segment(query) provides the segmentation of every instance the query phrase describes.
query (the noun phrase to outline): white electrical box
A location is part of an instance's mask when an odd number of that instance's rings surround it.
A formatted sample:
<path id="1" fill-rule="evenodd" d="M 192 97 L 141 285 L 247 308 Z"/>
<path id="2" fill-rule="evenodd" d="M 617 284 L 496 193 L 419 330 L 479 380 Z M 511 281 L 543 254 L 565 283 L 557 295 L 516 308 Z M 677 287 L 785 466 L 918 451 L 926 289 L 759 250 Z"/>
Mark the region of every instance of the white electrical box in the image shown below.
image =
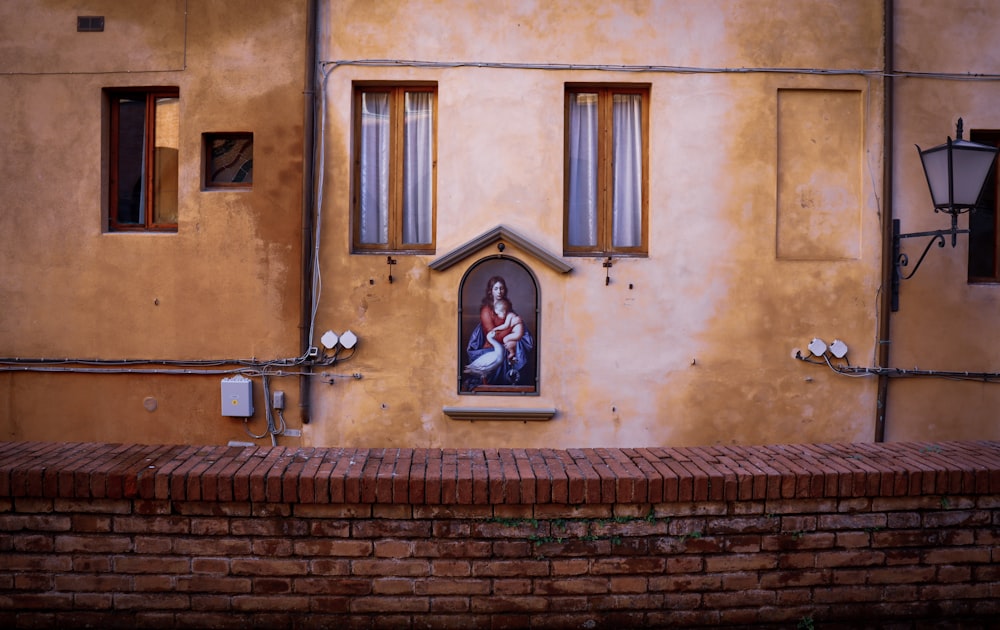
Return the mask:
<path id="1" fill-rule="evenodd" d="M 234 377 L 222 379 L 221 385 L 222 403 L 222 415 L 233 417 L 249 417 L 253 415 L 252 386 L 252 381 L 242 376 L 234 376 Z"/>

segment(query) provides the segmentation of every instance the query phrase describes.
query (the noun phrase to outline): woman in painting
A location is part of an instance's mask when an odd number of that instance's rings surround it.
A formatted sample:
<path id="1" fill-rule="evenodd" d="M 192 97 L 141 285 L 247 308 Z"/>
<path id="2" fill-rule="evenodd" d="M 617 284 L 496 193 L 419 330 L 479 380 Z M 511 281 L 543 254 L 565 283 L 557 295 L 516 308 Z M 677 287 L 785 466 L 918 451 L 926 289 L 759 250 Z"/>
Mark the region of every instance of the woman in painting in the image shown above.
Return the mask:
<path id="1" fill-rule="evenodd" d="M 521 373 L 528 362 L 530 352 L 534 346 L 534 340 L 526 326 L 518 325 L 517 330 L 521 335 L 520 339 L 511 339 L 509 344 L 505 344 L 505 338 L 516 334 L 510 325 L 504 326 L 511 308 L 507 293 L 507 286 L 503 276 L 494 276 L 489 278 L 480 308 L 480 321 L 470 336 L 467 351 L 470 365 L 484 355 L 494 352 L 494 346 L 488 336 L 490 332 L 496 330 L 493 335 L 494 340 L 507 348 L 507 352 L 502 353 L 503 360 L 498 363 L 496 368 L 482 376 L 482 384 L 491 385 L 518 385 L 521 378 Z"/>

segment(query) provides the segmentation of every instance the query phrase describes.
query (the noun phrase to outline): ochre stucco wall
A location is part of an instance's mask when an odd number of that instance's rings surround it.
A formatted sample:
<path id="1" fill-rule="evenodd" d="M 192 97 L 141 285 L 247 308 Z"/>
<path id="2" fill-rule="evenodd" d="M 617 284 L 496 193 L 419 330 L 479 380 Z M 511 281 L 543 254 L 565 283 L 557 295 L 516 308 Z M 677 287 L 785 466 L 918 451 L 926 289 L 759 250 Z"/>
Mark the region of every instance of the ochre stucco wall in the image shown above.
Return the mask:
<path id="1" fill-rule="evenodd" d="M 617 446 L 872 440 L 881 407 L 875 378 L 849 378 L 791 358 L 815 337 L 847 343 L 851 365 L 876 365 L 880 348 L 889 347 L 889 366 L 995 372 L 998 358 L 991 332 L 997 287 L 966 284 L 966 244 L 933 252 L 917 277 L 902 286 L 900 312 L 891 316 L 888 339 L 880 339 L 884 219 L 889 204 L 907 232 L 945 227 L 945 218 L 932 213 L 914 145 L 938 145 L 963 115 L 967 129 L 999 129 L 996 82 L 907 75 L 896 78 L 891 147 L 884 147 L 883 6 L 882 0 L 537 1 L 397 0 L 376 3 L 318 0 L 318 36 L 323 108 L 319 265 L 322 278 L 313 344 L 326 329 L 354 331 L 361 339 L 353 355 L 312 380 L 311 424 L 300 425 L 298 378 L 273 378 L 270 387 L 286 392 L 286 420 L 303 435 L 280 437 L 280 444 L 364 446 Z M 243 1 L 139 3 L 10 0 L 0 5 L 0 192 L 0 356 L 25 358 L 276 359 L 300 355 L 307 3 Z M 475 261 L 498 252 L 493 243 L 441 272 L 429 263 L 501 224 L 562 256 L 564 86 L 582 82 L 649 85 L 649 256 L 641 258 L 562 258 L 574 269 L 562 274 L 510 241 L 504 253 L 530 266 L 539 286 L 539 396 L 459 396 L 459 283 Z M 219 376 L 0 372 L 0 438 L 213 443 L 249 440 L 242 422 L 220 416 Z M 437 84 L 437 249 L 432 255 L 397 255 L 391 270 L 384 256 L 350 253 L 351 91 L 355 81 L 429 81 Z M 169 84 L 180 89 L 179 231 L 175 234 L 107 234 L 103 230 L 106 174 L 102 88 Z M 894 3 L 897 71 L 996 73 L 1000 54 L 992 42 L 999 17 L 988 0 L 963 0 L 955 5 L 905 0 Z M 912 440 L 997 438 L 998 387 L 985 383 L 892 379 L 888 385 L 886 438 Z M 212 131 L 253 131 L 255 163 L 253 192 L 201 191 L 201 135 Z M 555 408 L 549 422 L 455 421 L 442 408 Z M 105 33 L 75 33 L 77 14 L 106 15 Z M 264 428 L 262 381 L 255 377 L 254 433 Z M 882 169 L 886 149 L 893 153 L 892 194 L 885 199 Z"/>
<path id="2" fill-rule="evenodd" d="M 867 440 L 874 436 L 875 381 L 842 378 L 790 358 L 814 337 L 844 340 L 859 363 L 873 361 L 878 290 L 881 127 L 881 81 L 857 75 L 825 76 L 801 72 L 712 73 L 707 69 L 739 67 L 877 69 L 881 62 L 881 2 L 790 2 L 506 3 L 500 8 L 469 2 L 325 3 L 320 61 L 390 60 L 380 64 L 327 66 L 322 264 L 326 274 L 316 329 L 353 330 L 362 340 L 355 355 L 339 371 L 364 377 L 316 387 L 316 420 L 305 432 L 315 443 L 402 446 L 551 446 Z M 560 255 L 562 245 L 563 107 L 566 82 L 648 83 L 650 87 L 650 256 L 615 260 L 607 287 L 602 258 L 565 258 L 574 271 L 561 275 L 514 246 L 504 252 L 532 266 L 541 295 L 540 396 L 459 396 L 456 387 L 458 292 L 463 273 L 480 257 L 497 253 L 492 245 L 442 273 L 427 268 L 434 256 L 397 255 L 390 285 L 385 255 L 350 254 L 349 164 L 353 81 L 436 81 L 438 88 L 437 255 L 442 255 L 501 223 Z M 834 169 L 825 154 L 850 163 L 856 177 L 843 224 L 819 228 L 806 255 L 777 255 L 779 92 L 786 90 L 850 95 L 852 128 L 798 142 L 825 144 L 826 153 L 796 167 L 800 178 Z M 460 422 L 441 413 L 444 406 L 556 408 L 550 422 Z M 477 67 L 477 63 L 674 66 L 704 68 L 693 73 Z M 823 111 L 792 103 L 791 115 L 823 124 Z M 464 67 L 416 67 L 391 61 L 468 62 Z M 850 254 L 818 247 L 846 237 Z M 817 198 L 831 191 L 819 180 Z"/>
<path id="3" fill-rule="evenodd" d="M 1000 54 L 995 35 L 1000 25 L 996 4 L 987 0 L 967 0 L 945 8 L 931 1 L 897 1 L 895 26 L 897 43 L 895 66 L 901 72 L 923 72 L 931 76 L 906 76 L 896 79 L 894 191 L 894 211 L 904 233 L 949 228 L 949 216 L 934 213 L 915 144 L 925 149 L 945 142 L 947 136 L 955 137 L 957 118 L 963 118 L 966 140 L 972 130 L 1000 130 L 1000 113 L 995 105 L 1000 97 L 1000 83 L 994 80 L 954 80 L 933 74 L 997 74 L 1000 70 Z M 996 321 L 1000 306 L 1000 286 L 993 284 L 970 284 L 967 280 L 968 239 L 962 235 L 955 249 L 934 247 L 914 277 L 901 283 L 899 312 L 892 315 L 891 364 L 904 368 L 964 372 L 1000 372 L 1000 347 L 996 342 Z M 1000 434 L 996 411 L 1000 406 L 1000 386 L 989 383 L 937 379 L 901 380 L 893 381 L 888 400 L 887 439 L 996 439 Z M 927 240 L 914 239 L 903 246 L 912 258 L 918 256 Z M 968 216 L 959 218 L 959 228 L 968 228 Z"/>
<path id="4" fill-rule="evenodd" d="M 0 169 L 4 172 L 0 236 L 0 354 L 5 357 L 178 359 L 295 357 L 299 354 L 300 252 L 306 4 L 250 1 L 188 2 L 181 0 L 136 3 L 115 1 L 13 0 L 0 4 Z M 0 373 L 0 438 L 215 443 L 247 438 L 240 422 L 220 416 L 220 377 L 5 373 Z M 175 234 L 114 234 L 104 232 L 106 170 L 103 87 L 178 86 L 180 94 L 179 228 Z M 203 132 L 253 131 L 255 163 L 252 192 L 201 191 Z M 76 15 L 105 15 L 103 33 L 76 33 Z M 297 382 L 282 381 L 291 408 L 297 405 Z M 253 428 L 261 431 L 261 414 Z"/>

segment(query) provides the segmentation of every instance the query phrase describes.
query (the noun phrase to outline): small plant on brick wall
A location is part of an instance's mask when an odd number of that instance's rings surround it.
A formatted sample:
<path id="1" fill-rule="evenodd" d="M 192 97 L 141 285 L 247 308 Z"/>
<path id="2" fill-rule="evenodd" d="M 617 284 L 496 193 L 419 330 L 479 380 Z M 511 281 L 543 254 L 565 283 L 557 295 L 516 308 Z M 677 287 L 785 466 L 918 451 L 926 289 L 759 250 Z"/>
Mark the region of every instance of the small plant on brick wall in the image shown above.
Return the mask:
<path id="1" fill-rule="evenodd" d="M 606 540 L 617 546 L 623 542 L 623 535 L 615 533 L 596 533 L 595 528 L 605 528 L 611 525 L 622 525 L 636 522 L 655 523 L 670 523 L 670 517 L 657 517 L 651 509 L 647 516 L 637 517 L 620 515 L 609 518 L 559 518 L 548 520 L 540 520 L 532 518 L 513 518 L 493 517 L 487 521 L 507 527 L 519 527 L 529 525 L 537 530 L 541 528 L 549 534 L 531 534 L 526 538 L 537 547 L 549 543 L 564 543 L 572 541 L 592 542 Z M 578 535 L 569 535 L 569 527 L 580 525 L 586 533 Z M 700 532 L 695 532 L 694 537 L 700 537 Z"/>

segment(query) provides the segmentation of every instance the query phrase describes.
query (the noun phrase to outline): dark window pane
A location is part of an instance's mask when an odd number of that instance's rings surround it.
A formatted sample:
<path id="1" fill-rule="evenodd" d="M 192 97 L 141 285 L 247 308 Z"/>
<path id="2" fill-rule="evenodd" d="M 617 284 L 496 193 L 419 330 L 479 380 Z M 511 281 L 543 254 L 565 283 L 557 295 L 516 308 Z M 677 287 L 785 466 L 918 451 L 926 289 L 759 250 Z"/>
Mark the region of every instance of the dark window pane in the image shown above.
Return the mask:
<path id="1" fill-rule="evenodd" d="M 122 97 L 118 102 L 118 124 L 117 169 L 118 174 L 117 191 L 118 204 L 117 221 L 121 223 L 140 224 L 144 222 L 145 192 L 144 186 L 145 158 L 145 100 L 136 100 Z"/>
<path id="2" fill-rule="evenodd" d="M 969 212 L 969 242 L 968 275 L 970 281 L 997 281 L 997 185 L 997 165 L 994 165 L 985 185 L 979 207 Z M 976 142 L 996 146 L 1000 143 L 1000 132 L 990 131 L 973 131 L 970 139 Z"/>

